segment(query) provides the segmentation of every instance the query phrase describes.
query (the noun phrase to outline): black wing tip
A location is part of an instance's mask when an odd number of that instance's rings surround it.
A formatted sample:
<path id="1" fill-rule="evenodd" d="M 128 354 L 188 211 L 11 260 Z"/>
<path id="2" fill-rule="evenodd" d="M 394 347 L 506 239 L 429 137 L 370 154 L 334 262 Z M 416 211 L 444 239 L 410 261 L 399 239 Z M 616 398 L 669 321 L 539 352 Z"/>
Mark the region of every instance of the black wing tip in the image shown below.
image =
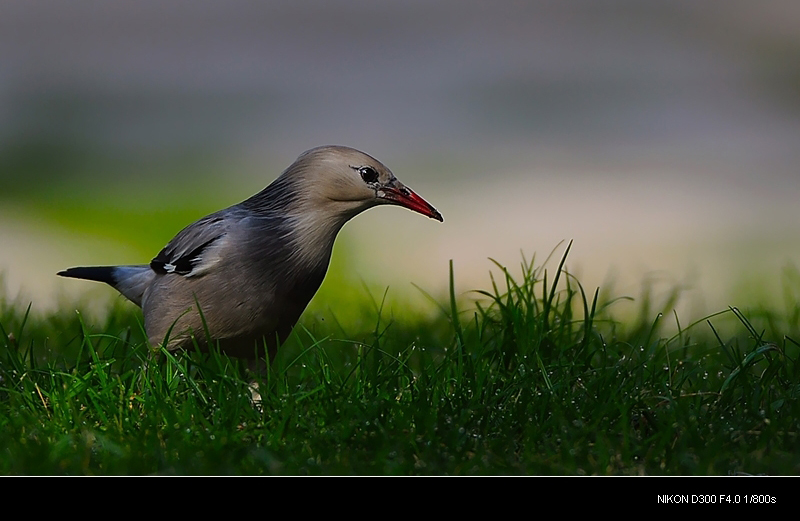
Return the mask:
<path id="1" fill-rule="evenodd" d="M 167 264 L 158 257 L 156 257 L 150 262 L 149 267 L 155 272 L 159 274 L 166 274 L 167 272 L 164 266 Z"/>

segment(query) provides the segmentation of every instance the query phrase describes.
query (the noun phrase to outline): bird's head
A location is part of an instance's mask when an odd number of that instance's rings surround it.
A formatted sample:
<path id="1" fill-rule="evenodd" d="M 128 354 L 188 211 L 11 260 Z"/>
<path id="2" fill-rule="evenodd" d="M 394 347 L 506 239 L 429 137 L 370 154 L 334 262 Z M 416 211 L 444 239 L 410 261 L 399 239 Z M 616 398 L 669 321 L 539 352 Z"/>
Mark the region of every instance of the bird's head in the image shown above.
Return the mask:
<path id="1" fill-rule="evenodd" d="M 347 219 L 370 207 L 383 204 L 399 205 L 436 220 L 443 221 L 442 215 L 431 205 L 409 188 L 402 184 L 387 167 L 373 157 L 354 149 L 341 146 L 325 146 L 312 149 L 302 154 L 287 171 L 300 178 L 307 196 L 317 208 L 325 207 Z"/>

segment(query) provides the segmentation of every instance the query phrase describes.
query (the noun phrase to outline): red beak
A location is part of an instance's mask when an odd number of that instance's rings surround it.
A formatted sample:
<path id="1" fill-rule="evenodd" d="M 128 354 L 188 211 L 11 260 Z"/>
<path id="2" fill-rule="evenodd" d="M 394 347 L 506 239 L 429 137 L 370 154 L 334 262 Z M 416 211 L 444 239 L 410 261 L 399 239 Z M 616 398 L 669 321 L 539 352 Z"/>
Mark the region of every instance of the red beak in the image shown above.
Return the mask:
<path id="1" fill-rule="evenodd" d="M 378 196 L 394 204 L 402 206 L 443 223 L 443 218 L 440 212 L 425 200 L 410 189 L 398 183 L 399 186 L 395 187 L 384 186 L 379 190 L 383 194 Z"/>

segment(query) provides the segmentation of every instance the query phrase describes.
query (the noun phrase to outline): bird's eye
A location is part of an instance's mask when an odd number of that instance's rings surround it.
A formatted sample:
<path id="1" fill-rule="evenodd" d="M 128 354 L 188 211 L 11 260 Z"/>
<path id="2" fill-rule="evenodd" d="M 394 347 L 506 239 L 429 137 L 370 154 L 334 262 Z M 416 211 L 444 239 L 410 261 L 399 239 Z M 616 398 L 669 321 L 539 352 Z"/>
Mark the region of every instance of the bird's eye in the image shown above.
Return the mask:
<path id="1" fill-rule="evenodd" d="M 367 166 L 359 168 L 359 172 L 362 178 L 365 182 L 369 184 L 376 183 L 378 180 L 378 172 L 374 168 Z"/>

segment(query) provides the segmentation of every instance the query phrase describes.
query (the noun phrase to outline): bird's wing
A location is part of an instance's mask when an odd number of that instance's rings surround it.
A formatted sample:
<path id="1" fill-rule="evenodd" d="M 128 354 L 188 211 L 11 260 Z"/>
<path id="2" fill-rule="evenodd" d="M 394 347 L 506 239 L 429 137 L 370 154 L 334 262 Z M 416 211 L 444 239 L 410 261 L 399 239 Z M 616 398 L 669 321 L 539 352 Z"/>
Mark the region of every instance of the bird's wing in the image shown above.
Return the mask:
<path id="1" fill-rule="evenodd" d="M 188 277 L 197 276 L 206 272 L 221 260 L 219 253 L 231 228 L 239 220 L 232 213 L 224 211 L 212 214 L 190 225 L 177 234 L 150 263 L 150 267 L 156 272 L 162 274 L 173 273 Z"/>

